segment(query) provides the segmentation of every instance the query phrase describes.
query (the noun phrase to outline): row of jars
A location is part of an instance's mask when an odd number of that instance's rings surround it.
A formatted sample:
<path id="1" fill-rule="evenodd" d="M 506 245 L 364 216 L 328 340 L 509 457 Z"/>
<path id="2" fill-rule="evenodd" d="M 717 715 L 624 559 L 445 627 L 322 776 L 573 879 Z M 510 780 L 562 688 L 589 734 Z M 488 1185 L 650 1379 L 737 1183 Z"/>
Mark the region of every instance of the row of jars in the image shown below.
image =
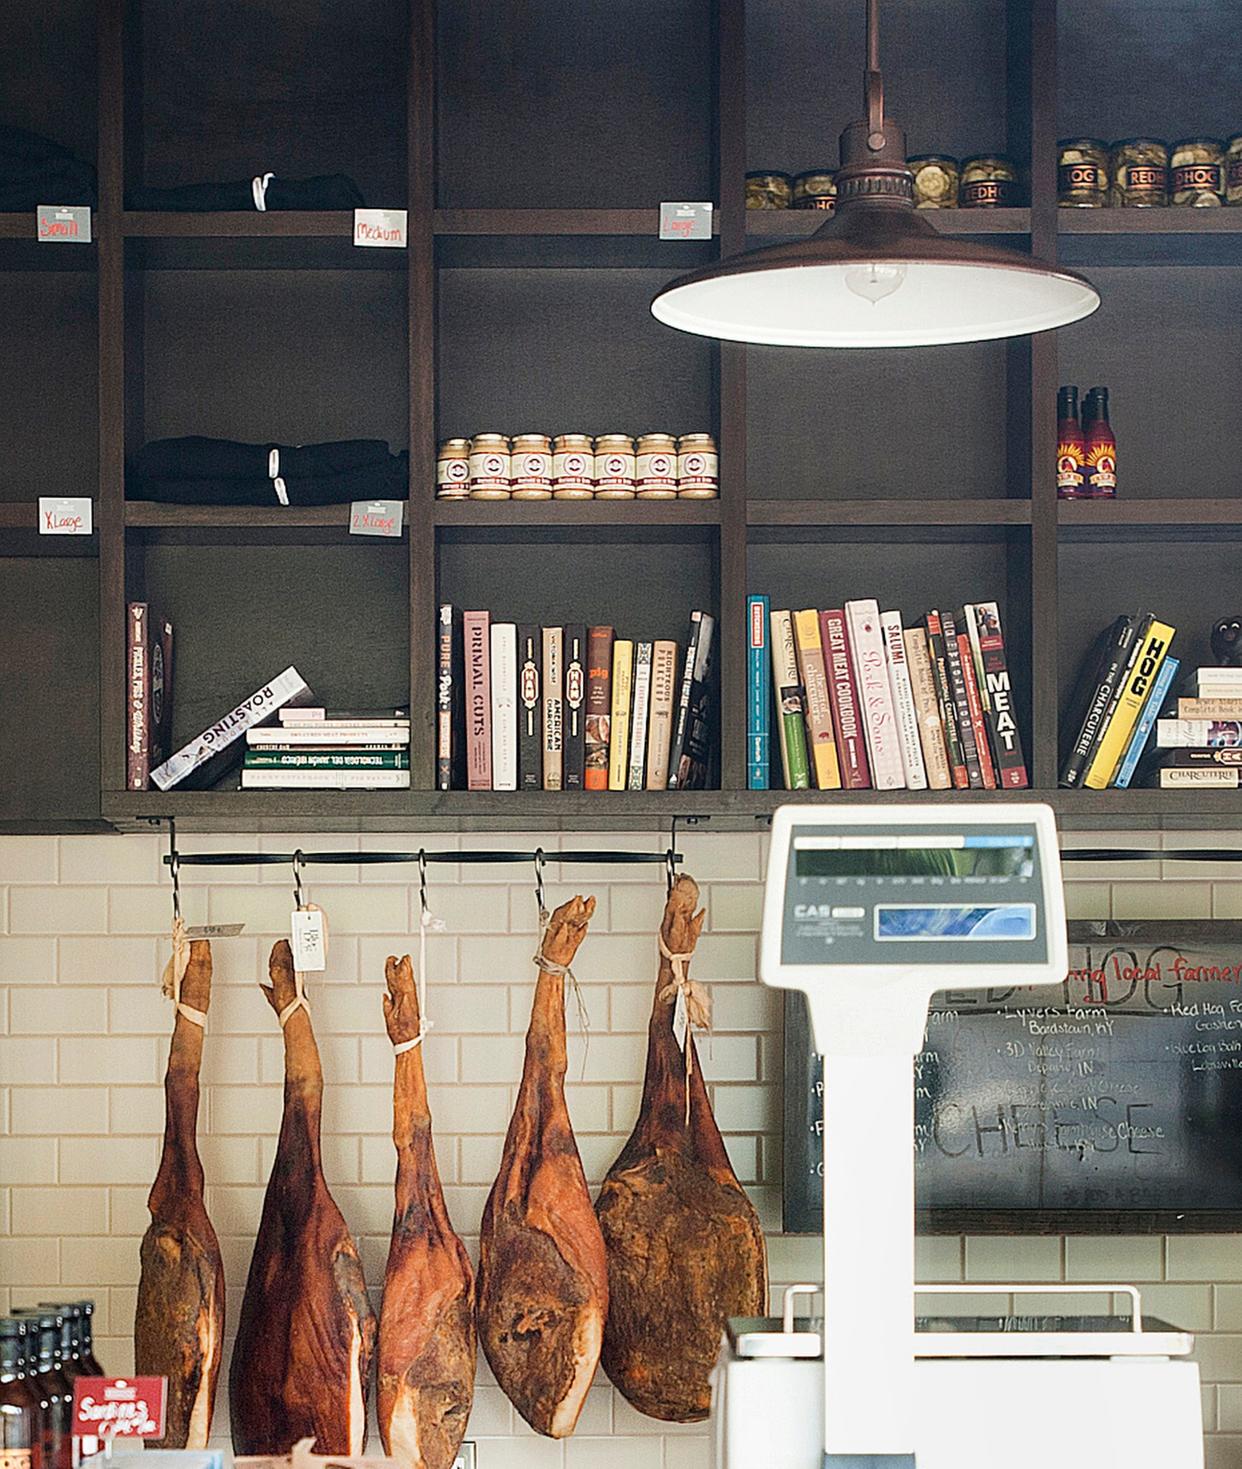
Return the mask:
<path id="1" fill-rule="evenodd" d="M 101 1377 L 104 1371 L 93 1355 L 89 1317 L 94 1303 L 81 1302 L 18 1310 L 0 1318 L 0 1462 L 19 1469 L 69 1469 L 77 1462 L 72 1431 L 73 1385 L 78 1377 Z M 81 1440 L 82 1454 L 98 1450 L 96 1441 Z"/>
<path id="2" fill-rule="evenodd" d="M 442 442 L 437 455 L 436 495 L 439 499 L 526 500 L 567 499 L 701 499 L 718 497 L 718 455 L 713 435 L 704 432 L 677 436 L 654 432 L 639 436 L 564 434 L 552 438 L 541 434 L 506 435 L 486 433 Z"/>
<path id="3" fill-rule="evenodd" d="M 960 161 L 945 155 L 928 154 L 911 157 L 907 164 L 913 176 L 915 205 L 921 209 L 1013 207 L 1021 203 L 1019 173 L 1014 161 L 1000 154 L 982 154 Z M 817 209 L 832 212 L 837 197 L 834 172 L 820 169 L 793 175 L 767 170 L 746 174 L 746 208 L 756 210 L 793 209 Z"/>
<path id="4" fill-rule="evenodd" d="M 1063 207 L 1215 207 L 1242 204 L 1242 134 L 1224 141 L 1208 137 L 1187 138 L 1170 145 L 1156 138 L 1131 138 L 1112 144 L 1093 138 L 1064 139 L 1058 143 L 1058 203 Z"/>

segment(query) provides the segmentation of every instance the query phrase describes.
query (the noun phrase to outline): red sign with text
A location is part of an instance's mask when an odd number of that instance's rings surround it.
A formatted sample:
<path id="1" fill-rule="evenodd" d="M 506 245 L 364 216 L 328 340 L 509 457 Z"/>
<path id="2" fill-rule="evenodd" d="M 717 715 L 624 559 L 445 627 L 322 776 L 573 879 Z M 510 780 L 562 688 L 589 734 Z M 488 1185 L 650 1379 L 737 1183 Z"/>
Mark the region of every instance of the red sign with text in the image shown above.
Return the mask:
<path id="1" fill-rule="evenodd" d="M 74 1382 L 73 1436 L 145 1438 L 160 1438 L 164 1435 L 167 1382 L 165 1377 L 106 1378 L 102 1377 L 81 1377 Z"/>

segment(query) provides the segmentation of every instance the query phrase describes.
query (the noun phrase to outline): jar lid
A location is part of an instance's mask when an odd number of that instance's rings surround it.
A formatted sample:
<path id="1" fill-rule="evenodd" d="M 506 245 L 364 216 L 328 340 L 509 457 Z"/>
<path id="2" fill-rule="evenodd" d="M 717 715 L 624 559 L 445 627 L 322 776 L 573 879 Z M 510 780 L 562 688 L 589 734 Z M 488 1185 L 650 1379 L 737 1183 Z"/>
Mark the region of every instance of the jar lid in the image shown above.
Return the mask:
<path id="1" fill-rule="evenodd" d="M 795 184 L 802 183 L 812 179 L 823 178 L 830 180 L 834 178 L 836 169 L 826 168 L 814 168 L 802 171 L 795 175 L 793 180 Z"/>
<path id="2" fill-rule="evenodd" d="M 931 153 L 923 155 L 914 155 L 907 158 L 907 167 L 913 168 L 915 164 L 932 164 L 941 165 L 946 164 L 956 167 L 958 166 L 958 160 L 952 156 Z"/>
<path id="3" fill-rule="evenodd" d="M 1145 146 L 1158 147 L 1167 150 L 1169 145 L 1166 140 L 1153 137 L 1137 136 L 1119 140 L 1112 145 L 1115 150 L 1125 147 Z"/>
<path id="4" fill-rule="evenodd" d="M 1173 143 L 1172 147 L 1173 151 L 1186 147 L 1198 146 L 1215 149 L 1223 149 L 1222 139 L 1215 137 L 1201 136 L 1203 137 L 1192 137 L 1180 139 Z"/>
<path id="5" fill-rule="evenodd" d="M 592 441 L 590 435 L 575 433 L 567 433 L 556 436 L 553 442 L 554 448 L 571 448 L 578 449 L 592 446 Z"/>
<path id="6" fill-rule="evenodd" d="M 1108 152 L 1109 145 L 1105 140 L 1091 137 L 1062 138 L 1057 141 L 1057 148 L 1066 148 L 1095 149 Z"/>
<path id="7" fill-rule="evenodd" d="M 984 153 L 966 158 L 963 163 L 963 168 L 967 168 L 973 165 L 998 165 L 1011 169 L 1015 168 L 1014 161 L 1005 155 Z"/>
<path id="8" fill-rule="evenodd" d="M 474 436 L 470 442 L 474 445 L 484 444 L 488 445 L 503 444 L 507 446 L 509 442 L 507 436 L 497 433 L 481 433 Z"/>
<path id="9" fill-rule="evenodd" d="M 467 450 L 471 440 L 463 438 L 450 438 L 442 442 L 439 447 L 439 454 L 442 458 L 447 453 Z"/>
<path id="10" fill-rule="evenodd" d="M 792 184 L 792 178 L 790 174 L 778 170 L 762 169 L 749 171 L 745 175 L 745 179 L 766 180 L 777 179 Z"/>

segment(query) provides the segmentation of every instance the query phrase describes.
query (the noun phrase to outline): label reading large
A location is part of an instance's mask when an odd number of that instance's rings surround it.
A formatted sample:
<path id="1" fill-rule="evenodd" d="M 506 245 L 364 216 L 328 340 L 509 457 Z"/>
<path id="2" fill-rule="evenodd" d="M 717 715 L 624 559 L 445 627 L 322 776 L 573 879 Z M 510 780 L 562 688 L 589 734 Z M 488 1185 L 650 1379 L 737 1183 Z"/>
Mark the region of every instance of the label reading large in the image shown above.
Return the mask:
<path id="1" fill-rule="evenodd" d="M 38 205 L 36 212 L 36 232 L 38 241 L 53 243 L 91 243 L 91 211 L 89 206 Z"/>
<path id="2" fill-rule="evenodd" d="M 354 210 L 354 228 L 353 241 L 356 247 L 405 248 L 407 244 L 407 211 L 403 209 L 386 209 L 364 208 Z"/>
<path id="3" fill-rule="evenodd" d="M 390 500 L 351 503 L 349 534 L 386 537 L 400 537 L 402 532 L 403 512 L 403 502 Z"/>
<path id="4" fill-rule="evenodd" d="M 91 535 L 93 530 L 92 511 L 92 500 L 88 497 L 40 497 L 38 504 L 38 527 L 40 535 Z"/>
<path id="5" fill-rule="evenodd" d="M 712 238 L 712 216 L 713 206 L 711 202 L 663 201 L 660 206 L 659 238 L 663 240 L 699 240 Z"/>

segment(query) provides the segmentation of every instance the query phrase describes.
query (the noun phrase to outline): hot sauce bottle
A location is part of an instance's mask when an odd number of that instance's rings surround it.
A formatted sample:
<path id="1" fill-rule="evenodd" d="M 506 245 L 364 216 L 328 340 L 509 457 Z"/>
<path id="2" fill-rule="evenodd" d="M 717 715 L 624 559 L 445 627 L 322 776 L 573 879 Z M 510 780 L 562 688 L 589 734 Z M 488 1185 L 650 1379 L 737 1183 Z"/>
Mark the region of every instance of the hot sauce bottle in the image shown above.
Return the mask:
<path id="1" fill-rule="evenodd" d="M 1059 498 L 1081 498 L 1087 493 L 1085 469 L 1086 449 L 1083 432 L 1079 419 L 1077 386 L 1062 386 L 1058 393 L 1058 410 L 1057 493 Z"/>
<path id="2" fill-rule="evenodd" d="M 30 1381 L 39 1397 L 42 1423 L 42 1469 L 72 1469 L 72 1450 L 73 1387 L 60 1367 L 62 1318 L 59 1312 L 38 1309 L 19 1313 L 26 1324 Z"/>
<path id="3" fill-rule="evenodd" d="M 27 1324 L 20 1317 L 0 1317 L 0 1462 L 8 1469 L 42 1469 L 42 1420 L 39 1395 L 31 1381 L 28 1357 Z"/>
<path id="4" fill-rule="evenodd" d="M 1085 449 L 1086 494 L 1091 497 L 1114 497 L 1117 489 L 1117 454 L 1115 438 L 1108 419 L 1108 389 L 1104 387 L 1092 387 L 1084 398 L 1082 419 Z"/>

